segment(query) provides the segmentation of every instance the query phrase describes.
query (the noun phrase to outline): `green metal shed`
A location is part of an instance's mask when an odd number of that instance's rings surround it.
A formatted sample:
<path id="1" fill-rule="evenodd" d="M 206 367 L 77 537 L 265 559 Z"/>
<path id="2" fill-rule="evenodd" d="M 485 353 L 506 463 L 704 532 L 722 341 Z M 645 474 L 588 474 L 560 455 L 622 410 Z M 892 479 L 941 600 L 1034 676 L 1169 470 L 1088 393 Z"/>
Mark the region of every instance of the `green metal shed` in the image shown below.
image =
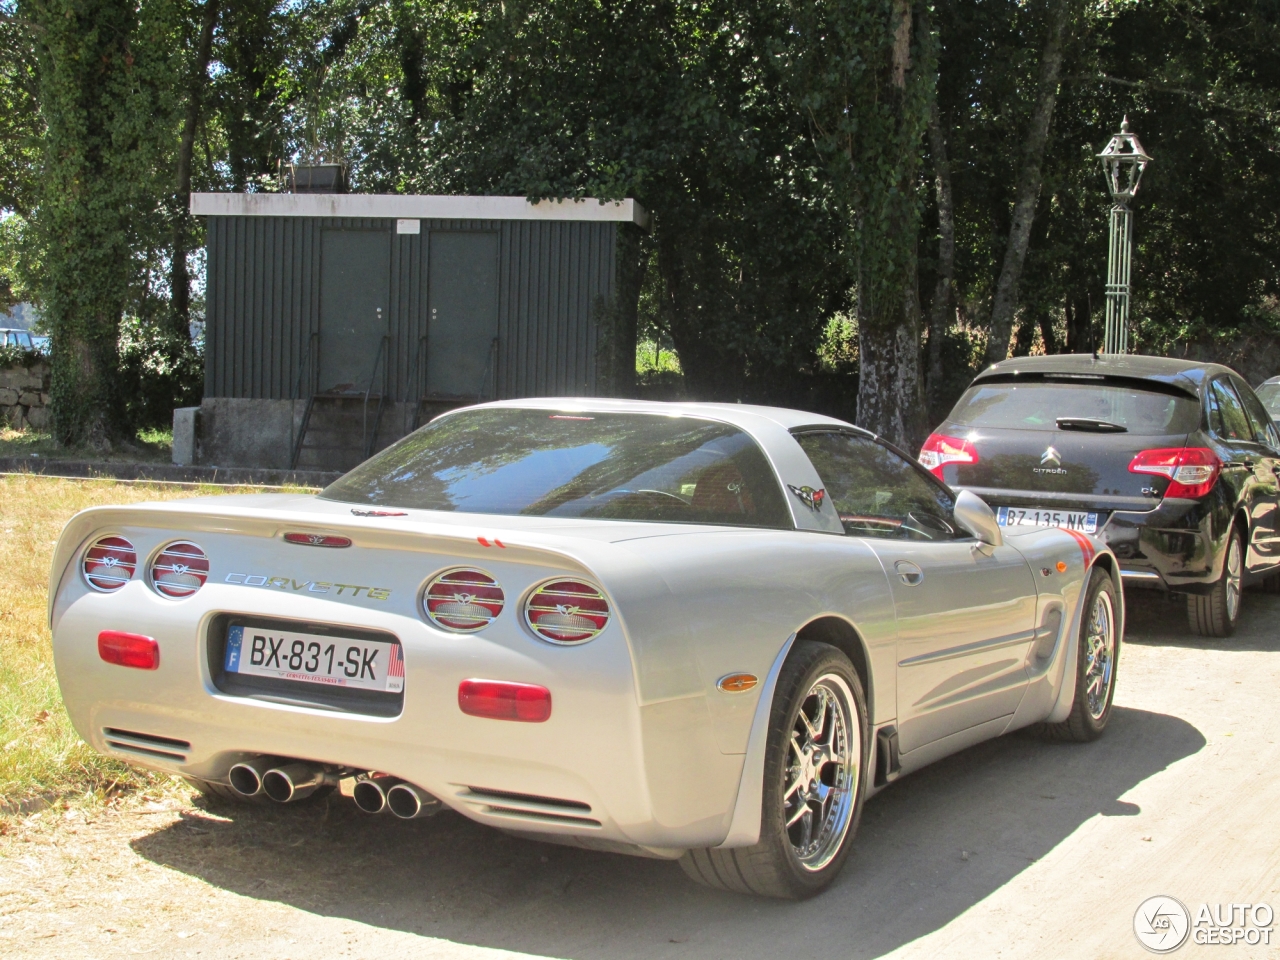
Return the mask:
<path id="1" fill-rule="evenodd" d="M 487 197 L 284 193 L 280 194 L 194 194 L 190 210 L 207 221 L 205 387 L 195 457 L 200 464 L 345 470 L 446 408 L 479 400 L 554 395 L 629 395 L 634 385 L 635 314 L 639 280 L 638 235 L 647 224 L 646 212 L 634 201 L 530 201 L 520 197 Z"/>

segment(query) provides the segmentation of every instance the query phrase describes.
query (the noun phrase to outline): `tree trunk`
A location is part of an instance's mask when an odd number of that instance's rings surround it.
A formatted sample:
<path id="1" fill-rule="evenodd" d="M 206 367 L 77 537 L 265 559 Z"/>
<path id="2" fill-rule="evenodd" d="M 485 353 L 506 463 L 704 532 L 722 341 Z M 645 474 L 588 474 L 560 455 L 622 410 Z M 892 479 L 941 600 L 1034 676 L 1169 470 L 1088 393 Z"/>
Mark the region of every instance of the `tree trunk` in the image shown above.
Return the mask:
<path id="1" fill-rule="evenodd" d="M 920 373 L 920 310 L 917 289 L 917 257 L 915 242 L 920 220 L 913 197 L 918 161 L 917 145 L 925 116 L 909 116 L 906 101 L 908 78 L 911 71 L 911 41 L 916 28 L 928 42 L 928 18 L 914 16 L 912 0 L 893 0 L 890 27 L 893 40 L 888 86 L 884 95 L 893 106 L 895 131 L 904 148 L 896 154 L 893 189 L 885 192 L 883 210 L 859 210 L 859 232 L 858 307 L 860 369 L 856 420 L 861 426 L 914 453 L 923 439 L 924 423 L 923 394 Z M 882 220 L 882 228 L 872 225 Z"/>
<path id="2" fill-rule="evenodd" d="M 946 331 L 950 326 L 955 257 L 955 236 L 951 173 L 944 133 L 941 126 L 935 88 L 931 97 L 928 130 L 931 156 L 935 173 L 935 186 L 939 225 L 938 255 L 935 288 L 928 322 L 928 362 L 926 395 L 929 413 L 937 402 L 943 374 L 942 357 L 942 342 Z"/>
<path id="3" fill-rule="evenodd" d="M 1044 310 L 1040 312 L 1039 322 L 1044 348 L 1044 354 L 1049 355 L 1058 353 L 1058 346 L 1056 342 L 1052 316 L 1048 310 Z"/>
<path id="4" fill-rule="evenodd" d="M 1006 358 L 1017 304 L 1018 287 L 1029 244 L 1042 177 L 1042 163 L 1058 90 L 1058 82 L 1063 56 L 1063 40 L 1072 5 L 1071 0 L 1053 0 L 1049 10 L 1048 33 L 1041 57 L 1037 102 L 1028 132 L 1022 164 L 1017 179 L 1012 224 L 993 302 L 986 360 L 994 363 Z"/>
<path id="5" fill-rule="evenodd" d="M 902 303 L 901 313 L 902 322 L 892 325 L 859 322 L 859 351 L 860 357 L 857 423 L 914 454 L 922 442 L 924 425 L 920 391 L 918 303 Z M 916 300 L 912 291 L 908 299 Z"/>
<path id="6" fill-rule="evenodd" d="M 192 161 L 197 128 L 202 114 L 203 98 L 212 51 L 212 40 L 218 17 L 220 0 L 205 0 L 199 36 L 177 159 L 175 204 L 171 258 L 171 313 L 174 335 L 189 337 L 190 319 L 190 278 L 187 263 L 194 223 L 189 211 L 192 174 Z"/>
<path id="7" fill-rule="evenodd" d="M 1088 353 L 1092 351 L 1090 304 L 1089 298 L 1076 293 L 1068 296 L 1065 306 L 1067 325 L 1067 349 L 1073 353 Z"/>
<path id="8" fill-rule="evenodd" d="M 129 226 L 145 200 L 143 183 L 121 173 L 146 160 L 137 154 L 139 140 L 120 136 L 134 122 L 139 92 L 131 46 L 138 25 L 135 4 L 121 0 L 75 3 L 70 0 L 49 0 L 29 6 L 35 37 L 41 114 L 45 124 L 37 211 L 32 220 L 43 254 L 39 291 L 43 319 L 51 334 L 51 402 L 55 440 L 64 446 L 87 442 L 100 452 L 109 449 L 112 438 L 125 435 L 128 425 L 117 383 L 119 324 L 133 276 Z"/>

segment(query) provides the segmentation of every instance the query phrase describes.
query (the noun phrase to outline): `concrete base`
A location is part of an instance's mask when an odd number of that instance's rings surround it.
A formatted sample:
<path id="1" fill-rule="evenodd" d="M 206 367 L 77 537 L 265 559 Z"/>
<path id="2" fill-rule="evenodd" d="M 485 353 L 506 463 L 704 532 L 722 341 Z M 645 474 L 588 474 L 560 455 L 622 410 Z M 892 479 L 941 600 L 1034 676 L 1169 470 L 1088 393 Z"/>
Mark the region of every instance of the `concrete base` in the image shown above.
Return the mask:
<path id="1" fill-rule="evenodd" d="M 176 465 L 186 466 L 193 465 L 196 460 L 197 423 L 200 407 L 195 407 L 175 408 L 173 415 L 173 435 L 172 462 Z"/>
<path id="2" fill-rule="evenodd" d="M 306 400 L 277 400 L 213 397 L 204 399 L 196 419 L 194 463 L 201 465 L 227 467 L 245 467 L 289 470 L 306 407 Z M 378 430 L 375 453 L 409 433 L 413 425 L 414 405 L 410 403 L 392 403 L 384 408 Z M 361 435 L 349 437 L 349 446 L 361 452 Z M 178 446 L 177 435 L 178 419 L 175 411 L 175 463 Z M 307 464 L 314 469 L 331 469 L 323 464 Z M 377 404 L 370 403 L 370 422 Z"/>

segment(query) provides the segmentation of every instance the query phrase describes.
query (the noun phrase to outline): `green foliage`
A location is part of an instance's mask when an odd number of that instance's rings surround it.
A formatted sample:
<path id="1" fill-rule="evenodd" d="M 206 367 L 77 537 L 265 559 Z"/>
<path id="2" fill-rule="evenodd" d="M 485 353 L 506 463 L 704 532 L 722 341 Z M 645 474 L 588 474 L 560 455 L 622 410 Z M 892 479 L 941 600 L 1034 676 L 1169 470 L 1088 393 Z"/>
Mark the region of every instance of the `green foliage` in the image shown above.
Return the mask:
<path id="1" fill-rule="evenodd" d="M 1044 180 L 1021 290 L 1021 314 L 1026 324 L 1045 316 L 1065 335 L 1053 347 L 1082 351 L 1101 341 L 1109 198 L 1095 157 L 1125 115 L 1154 159 L 1136 201 L 1131 340 L 1141 352 L 1164 353 L 1193 341 L 1216 342 L 1268 331 L 1265 303 L 1280 283 L 1280 76 L 1274 52 L 1280 41 L 1280 10 L 1266 0 L 1155 0 L 1146 3 L 1081 3 L 1074 18 L 1044 171 Z M 952 163 L 957 213 L 957 297 L 965 327 L 984 325 L 1009 228 L 1011 186 L 1032 103 L 1028 95 L 1037 67 L 1036 50 L 1045 29 L 1046 5 L 1008 0 L 949 0 L 935 7 L 941 42 L 938 93 Z M 932 290 L 932 204 L 922 248 L 922 290 Z"/>
<path id="2" fill-rule="evenodd" d="M 168 325 L 127 316 L 121 324 L 119 347 L 120 363 L 117 378 L 118 388 L 124 404 L 126 422 L 143 429 L 171 429 L 172 412 L 175 407 L 198 405 L 202 396 L 203 358 L 188 337 L 175 334 Z"/>
<path id="3" fill-rule="evenodd" d="M 655 216 L 633 262 L 641 338 L 663 352 L 641 375 L 649 387 L 710 399 L 775 401 L 848 412 L 860 364 L 864 389 L 912 405 L 910 357 L 885 355 L 896 330 L 913 344 L 916 291 L 933 292 L 938 219 L 922 125 L 935 88 L 954 178 L 957 318 L 942 338 L 946 403 L 977 363 L 1010 224 L 1012 191 L 1033 103 L 1049 0 L 636 0 L 624 4 L 584 0 L 219 0 L 209 69 L 199 72 L 198 37 L 213 0 L 0 0 L 0 303 L 36 299 L 54 339 L 57 433 L 69 443 L 168 422 L 167 405 L 195 402 L 200 390 L 199 357 L 180 332 L 186 316 L 174 251 L 200 276 L 201 224 L 190 222 L 176 172 L 185 117 L 196 104 L 192 190 L 275 190 L 280 162 L 343 161 L 357 191 L 635 197 Z M 1094 157 L 1125 112 L 1155 159 L 1135 208 L 1134 341 L 1150 352 L 1276 334 L 1280 275 L 1280 14 L 1272 0 L 1080 0 L 1075 4 L 1020 299 L 1017 349 L 1088 349 L 1102 313 L 1107 199 Z"/>

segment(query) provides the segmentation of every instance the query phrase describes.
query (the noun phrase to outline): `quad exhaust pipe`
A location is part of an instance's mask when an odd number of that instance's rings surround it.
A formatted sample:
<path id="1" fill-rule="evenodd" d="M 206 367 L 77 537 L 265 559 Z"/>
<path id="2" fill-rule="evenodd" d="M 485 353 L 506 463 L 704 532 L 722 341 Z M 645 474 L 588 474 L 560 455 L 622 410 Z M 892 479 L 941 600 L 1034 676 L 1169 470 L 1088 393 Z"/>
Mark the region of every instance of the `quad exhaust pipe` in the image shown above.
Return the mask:
<path id="1" fill-rule="evenodd" d="M 353 789 L 353 798 L 358 808 L 367 813 L 374 814 L 388 810 L 400 819 L 412 819 L 431 816 L 443 809 L 443 804 L 439 799 L 418 787 L 392 776 L 383 776 L 359 780 Z"/>
<path id="2" fill-rule="evenodd" d="M 263 776 L 279 762 L 275 757 L 257 757 L 233 765 L 228 774 L 229 785 L 239 795 L 246 798 L 254 798 L 263 794 Z"/>
<path id="3" fill-rule="evenodd" d="M 277 803 L 289 803 L 304 799 L 323 787 L 337 783 L 335 777 L 316 765 L 277 757 L 255 757 L 233 765 L 228 774 L 228 782 L 235 792 L 245 798 L 265 797 Z M 371 776 L 357 781 L 353 789 L 353 799 L 359 809 L 370 814 L 377 814 L 388 810 L 402 820 L 432 816 L 443 809 L 443 802 L 426 791 L 395 776 Z"/>
<path id="4" fill-rule="evenodd" d="M 272 757 L 258 757 L 235 764 L 228 773 L 228 781 L 232 789 L 242 797 L 249 798 L 264 796 L 278 803 L 289 803 L 304 799 L 322 787 L 335 783 L 332 776 L 316 765 Z"/>
<path id="5" fill-rule="evenodd" d="M 432 816 L 444 808 L 442 802 L 431 794 L 407 782 L 401 782 L 390 788 L 386 794 L 386 804 L 393 814 L 402 819 L 411 819 Z"/>
<path id="6" fill-rule="evenodd" d="M 358 780 L 353 789 L 353 799 L 357 807 L 362 811 L 369 814 L 378 814 L 387 809 L 387 793 L 394 787 L 404 782 L 398 778 L 389 776 L 382 776 Z"/>

